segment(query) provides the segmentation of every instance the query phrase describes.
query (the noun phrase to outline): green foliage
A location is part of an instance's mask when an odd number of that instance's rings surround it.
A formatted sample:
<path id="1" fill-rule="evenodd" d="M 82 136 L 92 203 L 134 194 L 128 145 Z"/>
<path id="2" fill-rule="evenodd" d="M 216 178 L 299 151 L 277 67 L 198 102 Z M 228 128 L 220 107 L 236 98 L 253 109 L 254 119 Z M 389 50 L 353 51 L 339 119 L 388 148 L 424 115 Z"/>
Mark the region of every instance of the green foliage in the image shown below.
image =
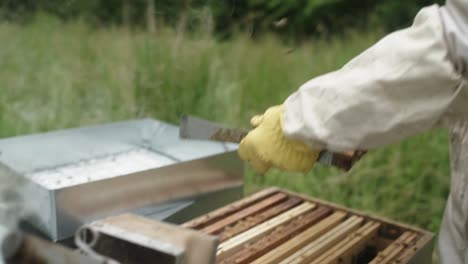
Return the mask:
<path id="1" fill-rule="evenodd" d="M 386 29 L 388 31 L 407 26 L 411 24 L 413 18 L 420 8 L 426 6 L 436 3 L 442 4 L 446 1 L 440 0 L 414 0 L 410 1 L 404 0 L 393 0 L 391 1 L 385 1 L 379 4 L 376 9 L 374 15 L 374 20 L 378 20 Z"/>
<path id="2" fill-rule="evenodd" d="M 154 16 L 157 22 L 176 27 L 181 20 L 189 26 L 195 27 L 200 20 L 196 18 L 198 9 L 209 8 L 210 14 L 214 19 L 214 28 L 218 35 L 222 37 L 230 36 L 239 30 L 248 32 L 253 36 L 272 31 L 287 38 L 300 39 L 314 35 L 328 35 L 336 33 L 343 33 L 351 27 L 359 27 L 363 28 L 378 26 L 390 31 L 409 25 L 417 12 L 420 8 L 443 0 L 402 0 L 388 1 L 366 0 L 301 0 L 295 1 L 273 0 L 232 0 L 228 1 L 206 0 L 185 0 L 181 1 L 161 0 L 45 0 L 0 0 L 1 17 L 11 20 L 28 21 L 36 11 L 41 11 L 56 15 L 64 20 L 80 17 L 92 24 L 114 25 L 127 23 L 135 27 L 143 27 L 147 26 L 146 14 L 149 2 L 153 2 L 155 7 Z"/>
<path id="3" fill-rule="evenodd" d="M 350 26 L 364 25 L 367 20 L 367 15 L 371 10 L 372 4 L 372 0 L 362 0 L 358 1 L 344 0 L 319 0 L 297 1 L 279 1 L 257 0 L 249 0 L 251 9 L 255 11 L 255 19 L 262 22 L 260 28 L 275 28 L 279 31 L 288 33 L 288 35 L 297 36 L 316 34 L 327 34 L 331 32 L 341 32 Z M 281 19 L 287 19 L 287 23 L 283 26 L 272 26 Z"/>
<path id="4" fill-rule="evenodd" d="M 422 7 L 430 5 L 436 2 L 440 3 L 445 1 L 419 0 L 406 0 L 387 1 L 365 0 L 312 0 L 292 1 L 270 0 L 248 0 L 249 6 L 247 11 L 253 15 L 250 16 L 252 21 L 260 30 L 271 29 L 285 33 L 290 36 L 297 37 L 321 34 L 337 33 L 341 33 L 350 27 L 357 27 L 382 26 L 388 31 L 392 31 L 410 25 L 415 15 Z M 274 27 L 275 22 L 287 17 L 288 23 L 281 27 Z"/>

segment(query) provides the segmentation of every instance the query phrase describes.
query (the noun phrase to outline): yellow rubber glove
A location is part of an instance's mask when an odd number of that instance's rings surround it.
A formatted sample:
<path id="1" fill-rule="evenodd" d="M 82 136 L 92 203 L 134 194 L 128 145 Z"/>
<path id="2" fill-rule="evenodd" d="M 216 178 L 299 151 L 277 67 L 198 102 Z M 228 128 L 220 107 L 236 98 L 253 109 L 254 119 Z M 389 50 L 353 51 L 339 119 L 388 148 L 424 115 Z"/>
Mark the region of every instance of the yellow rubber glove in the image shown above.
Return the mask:
<path id="1" fill-rule="evenodd" d="M 284 136 L 281 123 L 283 110 L 282 105 L 269 108 L 263 115 L 255 116 L 251 119 L 251 123 L 254 128 L 241 142 L 238 151 L 240 158 L 250 163 L 256 172 L 263 174 L 271 168 L 277 168 L 281 170 L 306 173 L 312 169 L 318 157 L 319 152 L 311 149 L 301 142 L 288 139 Z"/>

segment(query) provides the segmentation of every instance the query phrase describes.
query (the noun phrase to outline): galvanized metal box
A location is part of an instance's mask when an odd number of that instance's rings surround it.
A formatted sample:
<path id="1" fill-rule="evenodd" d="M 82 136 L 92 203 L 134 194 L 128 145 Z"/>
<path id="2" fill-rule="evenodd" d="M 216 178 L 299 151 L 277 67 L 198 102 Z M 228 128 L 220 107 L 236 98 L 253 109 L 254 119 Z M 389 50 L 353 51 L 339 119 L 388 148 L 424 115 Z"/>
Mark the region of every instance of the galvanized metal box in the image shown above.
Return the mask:
<path id="1" fill-rule="evenodd" d="M 80 225 L 106 216 L 129 212 L 174 222 L 185 221 L 242 196 L 243 165 L 236 155 L 237 145 L 202 141 L 196 141 L 179 139 L 178 127 L 152 119 L 145 119 L 57 131 L 47 133 L 0 139 L 0 165 L 8 167 L 26 180 L 21 193 L 31 211 L 29 223 L 51 239 L 56 241 L 70 237 Z"/>

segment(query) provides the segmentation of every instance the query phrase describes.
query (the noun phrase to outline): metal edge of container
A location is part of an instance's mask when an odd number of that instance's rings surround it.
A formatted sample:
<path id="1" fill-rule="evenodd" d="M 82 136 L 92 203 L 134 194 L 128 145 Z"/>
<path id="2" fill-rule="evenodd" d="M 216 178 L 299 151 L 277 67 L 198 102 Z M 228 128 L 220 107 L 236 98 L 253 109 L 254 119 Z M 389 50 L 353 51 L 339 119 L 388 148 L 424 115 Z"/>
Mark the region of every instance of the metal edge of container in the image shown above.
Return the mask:
<path id="1" fill-rule="evenodd" d="M 62 189 L 50 191 L 50 202 L 55 210 L 52 212 L 48 230 L 52 240 L 57 241 L 73 235 L 76 229 L 83 224 L 98 219 L 108 216 L 126 212 L 144 209 L 157 212 L 164 202 L 174 202 L 187 199 L 194 203 L 201 198 L 204 203 L 207 211 L 231 201 L 220 199 L 219 192 L 223 193 L 232 190 L 236 193 L 242 193 L 243 177 L 243 165 L 234 152 L 229 152 L 223 154 L 175 164 L 94 182 L 86 184 L 82 184 Z M 184 219 L 205 213 L 201 210 L 196 210 L 189 215 L 178 217 Z M 177 219 L 175 211 L 167 218 Z M 42 211 L 36 211 L 36 215 L 42 215 Z M 187 207 L 180 210 L 187 212 Z M 239 198 L 231 194 L 232 198 Z"/>
<path id="2" fill-rule="evenodd" d="M 189 198 L 187 199 L 196 199 L 195 202 L 191 202 L 190 206 L 188 206 L 177 211 L 164 218 L 159 217 L 149 216 L 148 217 L 161 220 L 163 219 L 168 222 L 176 224 L 181 224 L 189 220 L 202 215 L 210 212 L 242 198 L 244 194 L 243 184 L 239 184 L 239 185 L 231 187 L 218 190 Z"/>
<path id="3" fill-rule="evenodd" d="M 39 214 L 35 214 L 36 208 L 48 215 L 51 213 L 50 208 L 50 199 L 49 192 L 38 185 L 29 181 L 22 175 L 5 164 L 0 161 L 0 178 L 2 182 L 2 185 L 0 189 L 0 221 L 4 224 L 12 224 L 16 225 L 20 223 L 23 224 L 24 219 L 33 219 L 38 225 L 35 234 L 43 236 L 43 233 L 47 233 L 52 231 L 51 217 L 44 218 Z M 11 192 L 6 194 L 5 191 Z"/>
<path id="4" fill-rule="evenodd" d="M 270 187 L 263 190 L 268 191 L 280 191 L 312 202 L 330 207 L 335 209 L 340 210 L 364 217 L 366 219 L 376 220 L 390 225 L 399 227 L 419 233 L 421 236 L 417 243 L 408 250 L 406 254 L 402 255 L 398 263 L 423 264 L 432 263 L 432 252 L 434 244 L 434 233 L 406 224 L 388 219 L 383 217 L 370 215 L 369 214 L 358 210 L 352 209 L 330 202 L 321 199 L 315 198 L 302 194 L 276 187 Z"/>
<path id="5" fill-rule="evenodd" d="M 43 187 L 36 183 L 31 181 L 26 181 L 21 187 L 21 196 L 27 207 L 27 213 L 24 218 L 29 232 L 32 232 L 45 238 L 49 238 L 53 239 L 57 237 L 57 221 L 55 211 L 55 201 L 51 191 L 43 188 Z"/>

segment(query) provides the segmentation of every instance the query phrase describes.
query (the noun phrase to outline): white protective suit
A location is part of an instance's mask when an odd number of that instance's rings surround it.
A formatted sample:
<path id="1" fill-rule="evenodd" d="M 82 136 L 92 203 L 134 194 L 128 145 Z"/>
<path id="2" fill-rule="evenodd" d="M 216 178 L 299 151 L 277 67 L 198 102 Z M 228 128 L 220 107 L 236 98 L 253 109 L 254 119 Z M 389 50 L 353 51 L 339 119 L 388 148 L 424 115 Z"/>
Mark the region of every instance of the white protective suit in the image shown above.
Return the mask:
<path id="1" fill-rule="evenodd" d="M 308 81 L 286 100 L 284 104 L 283 130 L 286 137 L 299 140 L 316 149 L 328 149 L 336 151 L 359 149 L 370 149 L 389 144 L 436 126 L 448 126 L 451 131 L 451 165 L 452 171 L 451 188 L 440 233 L 439 246 L 440 263 L 449 264 L 468 263 L 468 87 L 468 0 L 448 0 L 445 6 L 441 7 L 436 5 L 424 8 L 417 15 L 411 27 L 390 34 L 355 58 L 340 69 Z"/>

